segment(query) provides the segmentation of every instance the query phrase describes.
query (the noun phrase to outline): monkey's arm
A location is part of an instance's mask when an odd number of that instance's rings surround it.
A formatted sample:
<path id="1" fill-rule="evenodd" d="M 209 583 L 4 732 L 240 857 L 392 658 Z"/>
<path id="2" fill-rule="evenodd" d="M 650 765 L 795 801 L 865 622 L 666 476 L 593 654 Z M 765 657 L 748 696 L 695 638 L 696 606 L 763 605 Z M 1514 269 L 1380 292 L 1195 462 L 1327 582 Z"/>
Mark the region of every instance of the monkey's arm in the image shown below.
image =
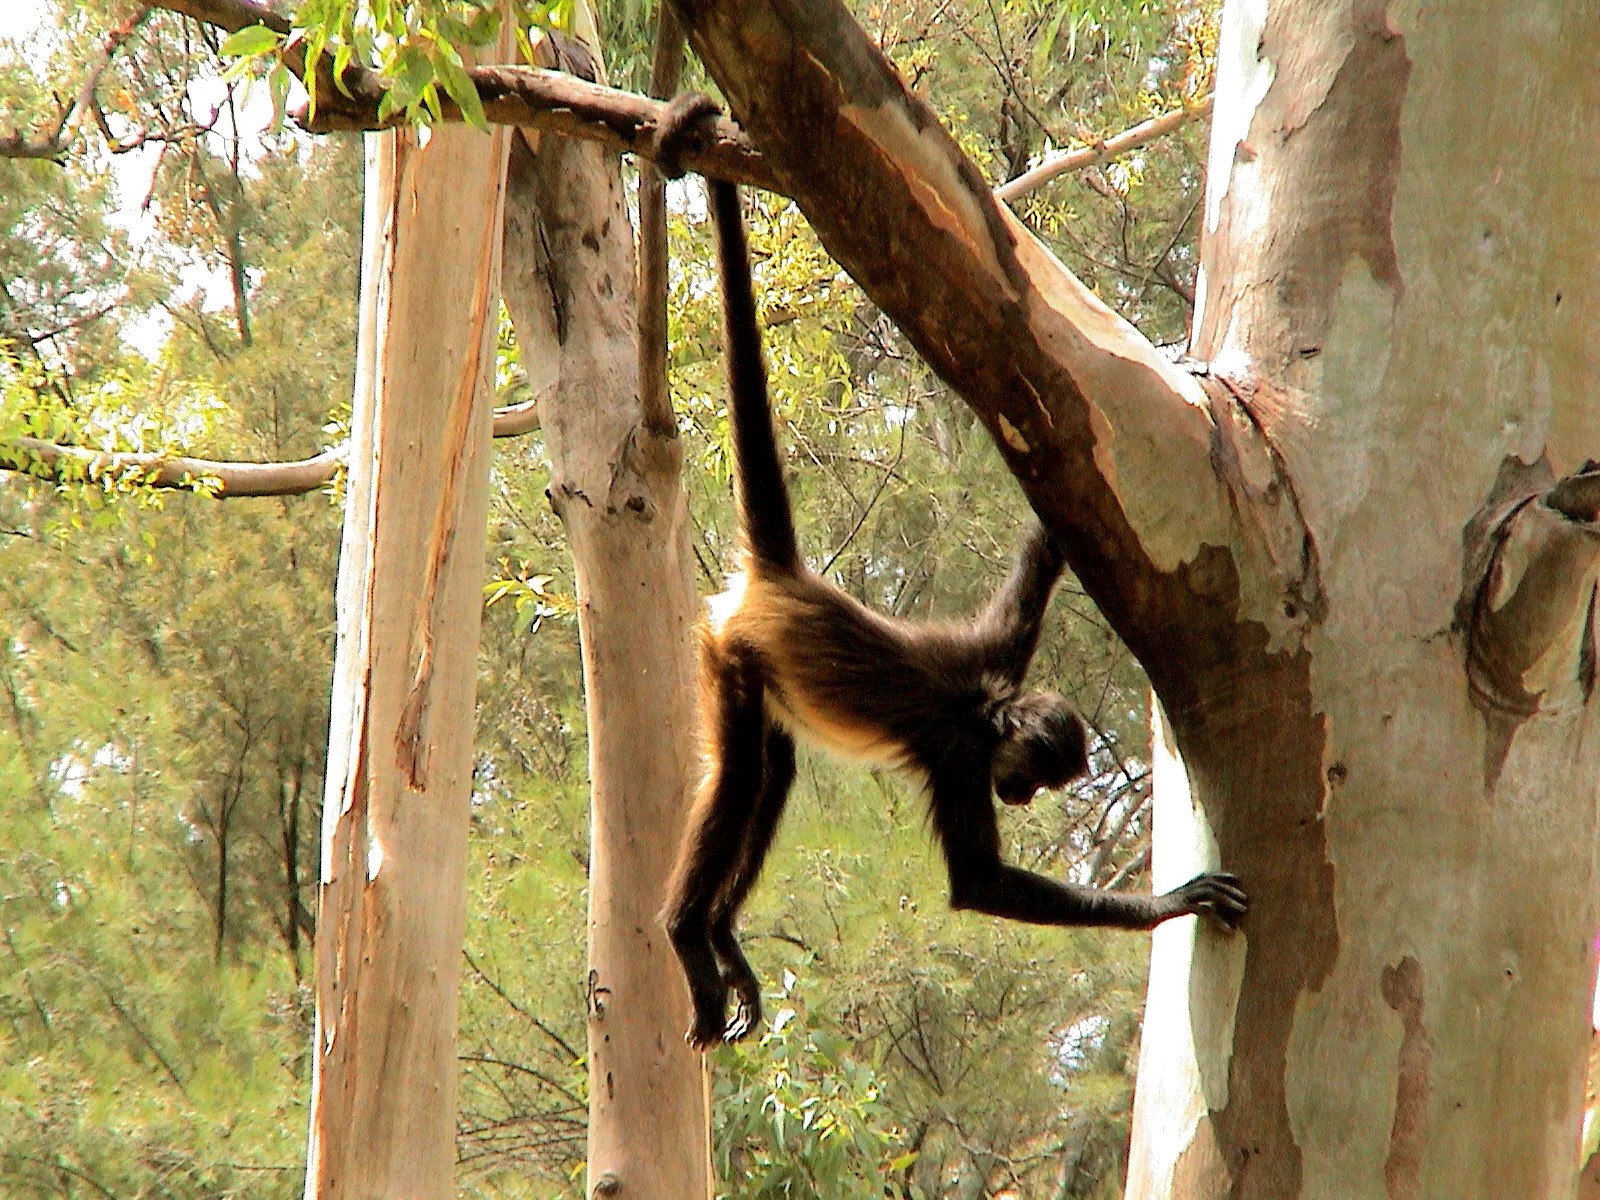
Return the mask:
<path id="1" fill-rule="evenodd" d="M 1065 560 L 1051 532 L 1036 521 L 1019 550 L 1009 576 L 995 593 L 976 624 L 976 630 L 990 667 L 1020 682 L 1037 648 L 1042 622 L 1053 589 L 1065 566 Z"/>
<path id="2" fill-rule="evenodd" d="M 1157 896 L 1110 892 L 1055 880 L 1005 863 L 1000 859 L 998 827 L 986 777 L 977 770 L 963 767 L 948 770 L 933 781 L 934 822 L 948 864 L 952 907 L 1036 924 L 1149 929 L 1169 918 L 1207 911 L 1231 928 L 1237 925 L 1248 909 L 1248 899 L 1234 876 L 1219 873 L 1202 875 L 1171 892 Z"/>

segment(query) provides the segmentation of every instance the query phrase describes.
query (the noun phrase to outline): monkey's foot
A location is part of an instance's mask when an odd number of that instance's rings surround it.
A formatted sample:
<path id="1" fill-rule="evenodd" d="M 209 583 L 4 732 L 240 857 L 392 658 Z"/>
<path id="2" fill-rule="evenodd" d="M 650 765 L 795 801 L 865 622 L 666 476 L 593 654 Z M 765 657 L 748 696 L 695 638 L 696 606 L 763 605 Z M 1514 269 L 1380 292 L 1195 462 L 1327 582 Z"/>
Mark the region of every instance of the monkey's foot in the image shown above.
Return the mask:
<path id="1" fill-rule="evenodd" d="M 697 1006 L 694 1023 L 684 1036 L 687 1043 L 697 1051 L 706 1052 L 724 1040 L 726 1028 L 721 1010 L 714 1011 L 702 1010 Z"/>
<path id="2" fill-rule="evenodd" d="M 685 1034 L 685 1041 L 694 1048 L 704 1052 L 722 1040 L 725 1014 L 730 989 L 717 970 L 708 949 L 706 956 L 706 969 L 703 973 L 698 971 L 690 975 L 690 994 L 693 1016 L 691 1027 Z"/>

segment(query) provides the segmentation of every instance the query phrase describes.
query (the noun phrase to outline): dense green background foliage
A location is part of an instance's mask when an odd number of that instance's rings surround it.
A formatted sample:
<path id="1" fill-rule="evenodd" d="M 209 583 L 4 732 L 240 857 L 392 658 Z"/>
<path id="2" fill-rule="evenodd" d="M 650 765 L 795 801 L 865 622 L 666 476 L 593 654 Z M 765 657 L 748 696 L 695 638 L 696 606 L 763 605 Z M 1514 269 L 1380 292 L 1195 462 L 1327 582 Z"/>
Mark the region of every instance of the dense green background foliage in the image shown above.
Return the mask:
<path id="1" fill-rule="evenodd" d="M 0 481 L 0 1193 L 17 1196 L 297 1196 L 303 1167 L 310 961 L 338 531 L 338 494 L 228 502 L 121 487 L 39 484 L 11 474 Z M 902 782 L 808 758 L 776 855 L 745 922 L 754 962 L 773 990 L 763 1039 L 717 1055 L 718 1160 L 729 1196 L 1091 1197 L 1114 1194 L 1123 1152 L 1146 951 L 1139 937 L 1027 929 L 949 912 L 919 797 Z M 338 439 L 350 395 L 360 211 L 359 144 L 347 139 L 196 137 L 196 124 L 228 129 L 242 98 L 219 84 L 218 38 L 165 13 L 143 22 L 100 82 L 105 129 L 90 122 L 63 162 L 0 159 L 0 438 L 30 432 L 87 445 L 270 460 L 307 456 Z M 483 641 L 461 1056 L 460 1179 L 464 1195 L 579 1195 L 584 1129 L 583 941 L 587 842 L 583 711 L 567 549 L 544 497 L 544 450 L 537 434 L 497 448 L 488 557 L 493 586 Z M 1026 508 L 981 429 L 825 255 L 791 205 L 763 195 L 750 214 L 780 423 L 808 555 L 855 595 L 905 616 L 969 612 L 999 576 Z M 1211 8 L 1183 3 L 914 1 L 857 5 L 860 16 L 994 178 L 1016 174 L 1049 148 L 1108 134 L 1204 91 Z M 1096 780 L 1005 819 L 1010 852 L 1037 869 L 1143 887 L 1146 706 L 1139 670 L 1070 583 L 1059 598 L 1036 673 L 1073 694 L 1100 734 Z M 1059 180 L 1020 209 L 1071 266 L 1159 343 L 1181 339 L 1189 310 L 1201 131 L 1191 129 L 1111 168 Z M 689 448 L 687 478 L 703 589 L 720 584 L 731 528 L 725 418 L 704 209 L 691 183 L 673 190 L 672 390 Z M 0 132 L 43 128 L 123 8 L 58 2 L 45 6 L 65 27 L 0 49 Z M 616 82 L 640 85 L 652 12 L 620 1 L 602 12 Z M 505 402 L 528 393 L 510 335 L 501 362 Z"/>

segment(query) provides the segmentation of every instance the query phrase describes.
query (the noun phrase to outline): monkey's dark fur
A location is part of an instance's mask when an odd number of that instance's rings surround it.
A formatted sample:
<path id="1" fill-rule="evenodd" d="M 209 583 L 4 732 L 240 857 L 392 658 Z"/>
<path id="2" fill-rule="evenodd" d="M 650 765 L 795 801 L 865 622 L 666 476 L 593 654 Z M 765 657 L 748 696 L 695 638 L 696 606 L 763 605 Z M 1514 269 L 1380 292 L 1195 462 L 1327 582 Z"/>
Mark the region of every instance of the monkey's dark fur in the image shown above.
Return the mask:
<path id="1" fill-rule="evenodd" d="M 1065 562 L 1050 532 L 1036 523 L 1007 578 L 978 618 L 960 625 L 908 623 L 871 611 L 807 568 L 800 555 L 775 440 L 737 187 L 707 179 L 718 242 L 743 570 L 711 605 L 701 640 L 701 705 L 708 760 L 662 917 L 687 977 L 695 1013 L 687 1039 L 699 1048 L 746 1036 L 760 1021 L 760 986 L 733 933 L 736 916 L 762 867 L 795 775 L 795 736 L 868 764 L 904 769 L 924 781 L 930 797 L 933 825 L 947 861 L 952 906 L 1035 923 L 1147 929 L 1171 917 L 1207 911 L 1231 926 L 1246 912 L 1246 896 L 1230 874 L 1207 874 L 1161 897 L 1113 893 L 1053 880 L 1003 863 L 992 792 L 1008 804 L 1026 805 L 1040 788 L 1058 788 L 1088 770 L 1085 727 L 1068 702 L 1057 693 L 1021 689 L 1051 593 Z M 719 107 L 704 95 L 674 99 L 658 129 L 657 162 L 664 174 L 676 175 L 680 141 Z M 730 993 L 736 1009 L 725 1021 Z"/>

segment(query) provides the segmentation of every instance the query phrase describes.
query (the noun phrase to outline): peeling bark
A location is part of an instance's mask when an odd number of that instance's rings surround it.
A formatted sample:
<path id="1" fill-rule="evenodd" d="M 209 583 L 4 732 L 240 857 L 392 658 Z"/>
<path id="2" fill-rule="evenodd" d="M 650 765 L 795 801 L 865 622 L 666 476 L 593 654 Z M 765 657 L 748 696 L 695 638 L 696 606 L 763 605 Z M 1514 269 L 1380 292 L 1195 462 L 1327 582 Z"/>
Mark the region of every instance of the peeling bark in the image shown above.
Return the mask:
<path id="1" fill-rule="evenodd" d="M 463 128 L 434 131 L 423 144 L 410 132 L 368 138 L 363 280 L 348 495 L 338 591 L 338 635 L 324 817 L 317 947 L 317 1009 L 306 1195 L 321 1200 L 369 1196 L 446 1197 L 454 1196 L 455 1022 L 465 889 L 477 646 L 482 584 L 494 341 L 489 314 L 498 289 L 501 187 L 507 130 L 489 136 Z"/>
<path id="2" fill-rule="evenodd" d="M 589 894 L 589 1195 L 705 1200 L 711 1190 L 708 1087 L 703 1062 L 682 1040 L 689 1021 L 687 991 L 657 916 L 698 771 L 693 628 L 697 613 L 680 445 L 674 425 L 663 420 L 664 392 L 648 407 L 641 395 L 633 244 L 617 158 L 595 145 L 549 137 L 512 149 L 505 230 L 506 298 L 526 362 L 540 365 L 553 382 L 543 405 L 543 428 L 551 465 L 549 499 L 566 528 L 575 567 L 590 745 L 591 839 Z"/>

